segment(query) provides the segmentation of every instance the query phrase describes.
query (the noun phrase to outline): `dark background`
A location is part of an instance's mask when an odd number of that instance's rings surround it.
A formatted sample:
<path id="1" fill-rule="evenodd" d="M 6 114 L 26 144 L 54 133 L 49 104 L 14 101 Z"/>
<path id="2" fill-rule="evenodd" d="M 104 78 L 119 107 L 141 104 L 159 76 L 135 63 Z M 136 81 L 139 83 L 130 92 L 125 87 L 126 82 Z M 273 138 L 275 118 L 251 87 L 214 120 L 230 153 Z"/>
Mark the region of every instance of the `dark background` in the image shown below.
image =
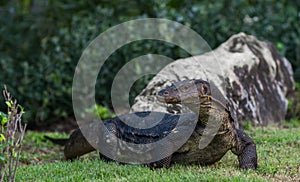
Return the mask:
<path id="1" fill-rule="evenodd" d="M 74 70 L 82 52 L 95 37 L 112 26 L 117 25 L 125 21 L 141 18 L 166 18 L 189 26 L 201 35 L 213 49 L 229 38 L 230 36 L 239 32 L 243 32 L 257 36 L 261 40 L 267 40 L 273 42 L 284 56 L 292 63 L 295 81 L 300 82 L 300 1 L 269 0 L 263 1 L 254 0 L 246 1 L 237 0 L 203 1 L 159 0 L 149 1 L 139 0 L 133 1 L 117 0 L 103 0 L 99 1 L 93 0 L 14 0 L 8 1 L 0 0 L 0 86 L 6 85 L 12 93 L 26 109 L 25 120 L 32 126 L 52 123 L 73 117 L 71 95 Z M 176 59 L 190 56 L 186 52 L 175 46 L 152 40 L 134 42 L 121 48 L 110 57 L 99 74 L 96 99 L 99 104 L 107 107 L 111 107 L 109 90 L 115 74 L 126 62 L 136 57 L 149 53 L 154 53 L 164 55 Z M 150 77 L 146 77 L 136 82 L 130 93 L 132 99 L 146 84 Z M 300 95 L 294 95 L 294 104 Z M 297 112 L 293 106 L 293 113 Z M 289 104 L 290 110 L 293 104 Z"/>

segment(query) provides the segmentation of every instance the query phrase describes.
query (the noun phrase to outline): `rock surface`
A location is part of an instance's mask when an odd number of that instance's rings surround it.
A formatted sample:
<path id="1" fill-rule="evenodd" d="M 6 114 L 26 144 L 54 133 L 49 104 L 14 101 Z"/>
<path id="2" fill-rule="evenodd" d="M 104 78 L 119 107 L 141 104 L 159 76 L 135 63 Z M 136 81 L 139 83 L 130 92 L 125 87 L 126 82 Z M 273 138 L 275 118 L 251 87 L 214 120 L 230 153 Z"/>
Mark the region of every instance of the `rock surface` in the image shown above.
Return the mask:
<path id="1" fill-rule="evenodd" d="M 287 59 L 281 56 L 275 46 L 268 42 L 259 41 L 256 37 L 248 35 L 244 33 L 240 33 L 233 36 L 227 41 L 214 50 L 205 54 L 175 61 L 165 67 L 151 80 L 147 86 L 135 99 L 135 104 L 131 107 L 132 111 L 142 111 L 149 110 L 154 111 L 175 113 L 182 112 L 190 112 L 179 105 L 167 105 L 158 102 L 155 96 L 159 90 L 177 81 L 188 79 L 203 79 L 208 81 L 216 86 L 228 100 L 231 112 L 241 126 L 244 122 L 250 121 L 256 125 L 265 125 L 269 123 L 277 123 L 285 118 L 288 103 L 286 96 L 292 92 L 294 88 L 293 74 L 291 65 Z"/>

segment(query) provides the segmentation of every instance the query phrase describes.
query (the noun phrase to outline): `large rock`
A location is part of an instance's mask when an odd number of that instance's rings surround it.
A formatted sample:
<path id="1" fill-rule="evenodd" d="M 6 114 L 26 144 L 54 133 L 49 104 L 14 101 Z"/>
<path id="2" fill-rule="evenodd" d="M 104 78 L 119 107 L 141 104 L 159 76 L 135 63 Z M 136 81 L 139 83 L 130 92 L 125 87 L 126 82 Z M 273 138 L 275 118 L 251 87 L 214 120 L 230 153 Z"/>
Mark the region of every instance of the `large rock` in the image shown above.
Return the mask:
<path id="1" fill-rule="evenodd" d="M 132 111 L 141 111 L 148 110 L 164 112 L 189 112 L 181 109 L 180 105 L 173 106 L 160 103 L 157 101 L 155 96 L 160 89 L 177 81 L 187 79 L 200 78 L 214 83 L 220 90 L 227 99 L 231 108 L 231 112 L 238 121 L 239 124 L 250 121 L 256 125 L 265 125 L 269 123 L 277 123 L 285 118 L 288 103 L 286 96 L 293 90 L 294 86 L 293 74 L 291 65 L 287 59 L 281 56 L 275 46 L 268 42 L 259 41 L 256 37 L 244 34 L 243 32 L 233 36 L 227 41 L 213 51 L 197 56 L 175 61 L 165 67 L 152 79 L 144 90 L 135 98 L 135 103 L 132 107 Z"/>

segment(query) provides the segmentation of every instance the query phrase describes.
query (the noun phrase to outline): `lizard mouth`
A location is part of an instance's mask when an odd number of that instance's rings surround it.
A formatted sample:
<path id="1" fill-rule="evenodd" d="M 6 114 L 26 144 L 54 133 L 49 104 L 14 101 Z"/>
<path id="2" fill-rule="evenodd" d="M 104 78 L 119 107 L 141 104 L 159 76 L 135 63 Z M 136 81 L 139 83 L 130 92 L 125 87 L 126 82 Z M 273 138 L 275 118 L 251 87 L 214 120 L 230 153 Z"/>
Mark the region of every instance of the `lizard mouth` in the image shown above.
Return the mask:
<path id="1" fill-rule="evenodd" d="M 180 99 L 172 97 L 167 97 L 158 95 L 156 96 L 158 101 L 170 104 L 175 104 L 180 102 Z"/>
<path id="2" fill-rule="evenodd" d="M 210 103 L 211 97 L 207 95 L 203 96 L 199 97 L 201 98 L 192 98 L 186 99 L 183 103 L 190 104 L 195 104 L 206 105 L 210 105 Z M 156 97 L 159 102 L 170 104 L 175 104 L 182 103 L 181 98 L 173 97 L 169 97 L 158 95 Z"/>
<path id="3" fill-rule="evenodd" d="M 163 102 L 165 102 L 165 97 L 158 95 L 156 97 L 158 101 Z"/>

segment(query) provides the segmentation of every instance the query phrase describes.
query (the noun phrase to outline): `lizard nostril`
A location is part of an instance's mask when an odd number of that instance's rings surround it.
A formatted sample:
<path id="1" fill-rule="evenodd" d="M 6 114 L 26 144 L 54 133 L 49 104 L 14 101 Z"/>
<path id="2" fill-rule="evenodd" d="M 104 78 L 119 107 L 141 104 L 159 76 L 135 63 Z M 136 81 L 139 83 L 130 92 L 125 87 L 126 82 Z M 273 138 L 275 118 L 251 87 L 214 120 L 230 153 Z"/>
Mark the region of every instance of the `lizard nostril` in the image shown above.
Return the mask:
<path id="1" fill-rule="evenodd" d="M 168 93 L 170 92 L 166 91 L 162 94 L 166 96 L 170 94 Z"/>

